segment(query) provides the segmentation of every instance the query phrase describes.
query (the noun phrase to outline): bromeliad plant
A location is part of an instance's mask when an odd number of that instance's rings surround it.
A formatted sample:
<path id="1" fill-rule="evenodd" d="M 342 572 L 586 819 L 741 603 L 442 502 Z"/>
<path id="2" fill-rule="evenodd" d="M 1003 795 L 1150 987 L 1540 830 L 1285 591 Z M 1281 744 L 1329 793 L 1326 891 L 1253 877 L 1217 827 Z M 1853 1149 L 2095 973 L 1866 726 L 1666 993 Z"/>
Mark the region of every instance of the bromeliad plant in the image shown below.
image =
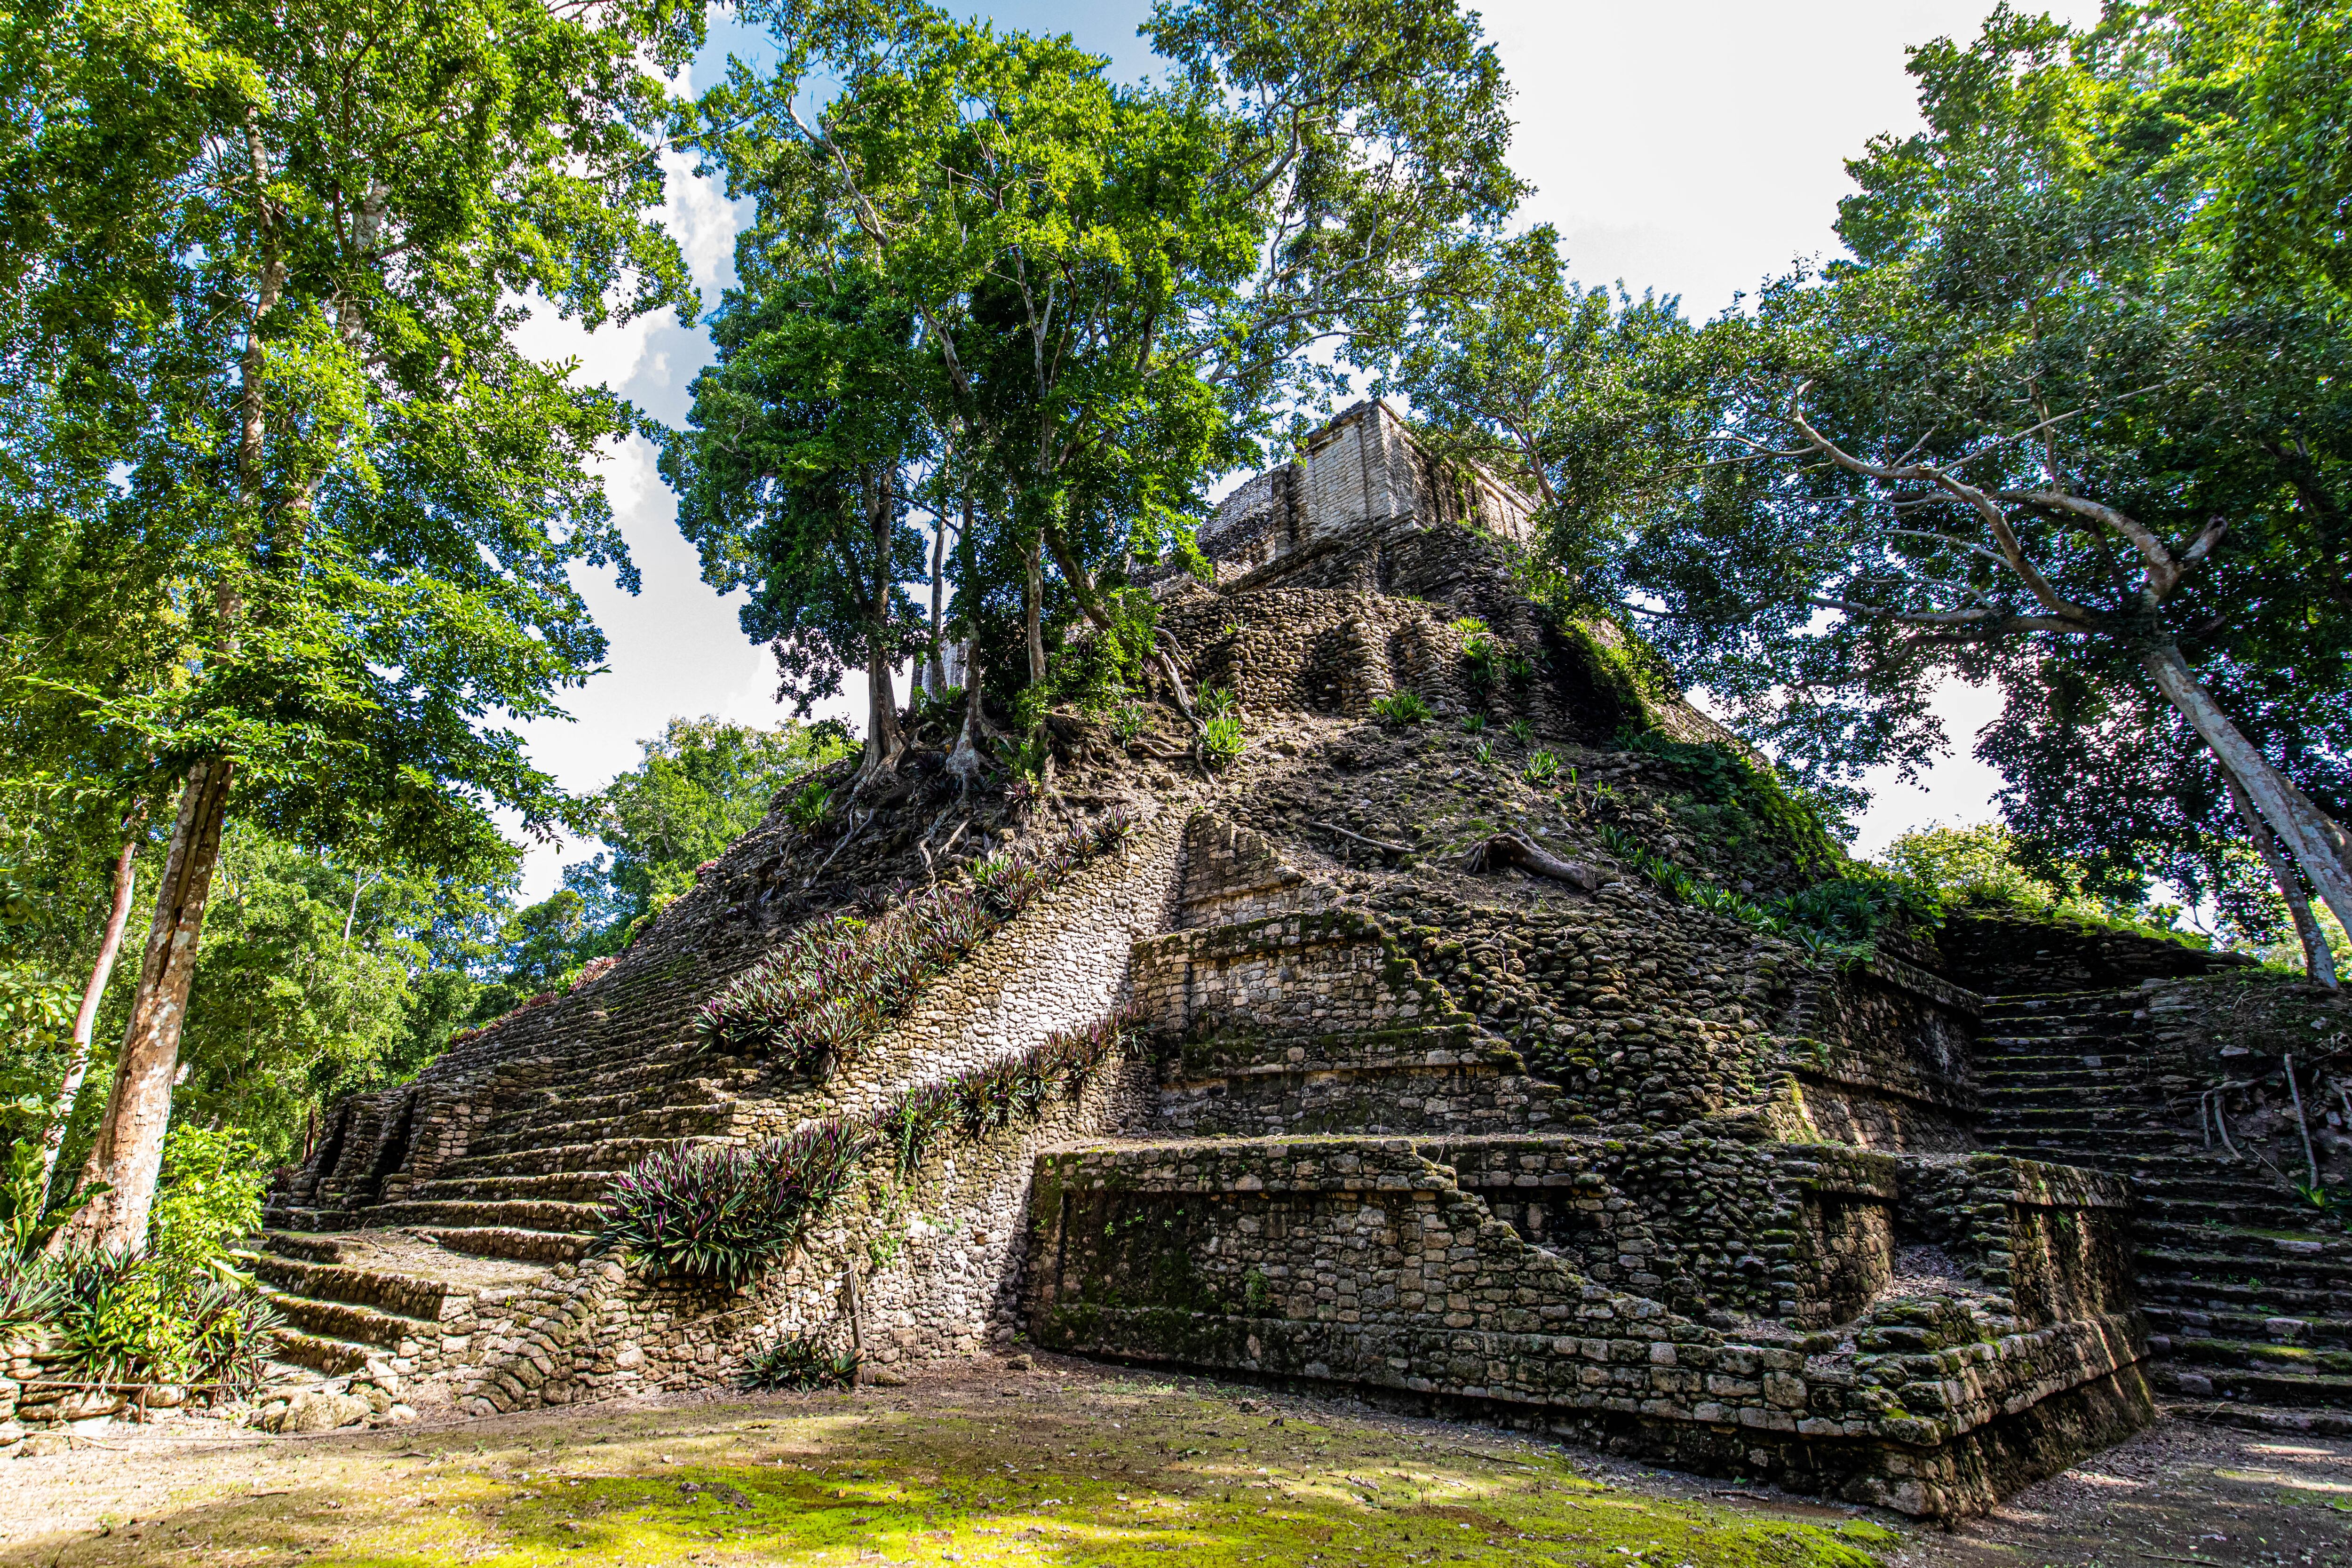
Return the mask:
<path id="1" fill-rule="evenodd" d="M 630 1266 L 651 1274 L 681 1275 L 732 1285 L 749 1279 L 797 1245 L 847 1189 L 876 1136 L 871 1128 L 835 1118 L 752 1145 L 679 1145 L 649 1156 L 614 1180 L 607 1194 L 598 1247 L 618 1253 Z"/>
<path id="2" fill-rule="evenodd" d="M 799 1070 L 827 1070 L 849 1061 L 885 1024 L 903 1012 L 923 984 L 953 966 L 1072 868 L 1118 850 L 1136 831 L 1133 816 L 1117 808 L 1033 853 L 1007 852 L 969 867 L 966 884 L 913 895 L 867 920 L 842 914 L 799 931 L 701 1008 L 696 1024 L 699 1038 L 710 1048 L 772 1057 Z"/>
<path id="3" fill-rule="evenodd" d="M 971 1141 L 1012 1124 L 1016 1115 L 1038 1116 L 1055 1096 L 1076 1100 L 1141 1020 L 1141 1012 L 1129 1005 L 1078 1030 L 1055 1033 L 1027 1050 L 908 1092 L 868 1119 L 831 1118 L 807 1125 L 790 1135 L 749 1146 L 680 1143 L 641 1161 L 609 1187 L 597 1245 L 644 1272 L 740 1284 L 796 1247 L 851 1189 L 860 1163 L 878 1145 L 890 1149 L 894 1184 L 911 1181 L 942 1132 L 951 1129 Z"/>

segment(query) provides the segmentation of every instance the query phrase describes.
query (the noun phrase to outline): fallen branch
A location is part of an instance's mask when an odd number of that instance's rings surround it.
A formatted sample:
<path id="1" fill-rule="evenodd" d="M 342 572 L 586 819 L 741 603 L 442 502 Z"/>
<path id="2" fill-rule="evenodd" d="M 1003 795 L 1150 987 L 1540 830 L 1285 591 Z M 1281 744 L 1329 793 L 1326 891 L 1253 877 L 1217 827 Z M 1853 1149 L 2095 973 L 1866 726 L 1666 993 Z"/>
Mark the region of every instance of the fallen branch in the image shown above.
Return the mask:
<path id="1" fill-rule="evenodd" d="M 1561 860 L 1517 830 L 1495 836 L 1473 847 L 1465 858 L 1464 869 L 1475 873 L 1505 866 L 1516 866 L 1528 872 L 1571 884 L 1587 892 L 1598 889 L 1603 878 L 1595 868 L 1584 862 Z"/>
<path id="2" fill-rule="evenodd" d="M 1401 858 L 1413 853 L 1409 847 L 1375 839 L 1330 824 L 1317 825 L 1331 834 L 1374 849 L 1390 858 Z"/>

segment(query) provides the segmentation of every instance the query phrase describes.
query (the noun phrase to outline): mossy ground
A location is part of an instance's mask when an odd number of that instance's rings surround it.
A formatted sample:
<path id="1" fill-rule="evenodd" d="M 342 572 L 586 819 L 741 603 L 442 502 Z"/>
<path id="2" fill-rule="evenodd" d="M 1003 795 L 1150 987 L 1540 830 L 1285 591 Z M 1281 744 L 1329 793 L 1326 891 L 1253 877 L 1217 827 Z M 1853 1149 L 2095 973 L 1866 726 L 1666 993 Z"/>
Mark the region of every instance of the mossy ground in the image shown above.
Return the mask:
<path id="1" fill-rule="evenodd" d="M 1866 1568 L 1896 1533 L 1843 1511 L 1664 1496 L 1601 1479 L 1559 1449 L 1489 1432 L 1278 1400 L 1193 1380 L 1068 1369 L 930 1379 L 903 1390 L 743 1397 L 652 1409 L 593 1408 L 441 1427 L 294 1441 L 223 1436 L 167 1449 L 143 1441 L 107 1476 L 87 1452 L 9 1468 L 30 1481 L 47 1467 L 80 1467 L 89 1477 L 46 1522 L 19 1515 L 0 1549 L 0 1562 L 393 1565 L 608 1563 L 788 1564 L 1636 1564 L 1655 1568 Z"/>

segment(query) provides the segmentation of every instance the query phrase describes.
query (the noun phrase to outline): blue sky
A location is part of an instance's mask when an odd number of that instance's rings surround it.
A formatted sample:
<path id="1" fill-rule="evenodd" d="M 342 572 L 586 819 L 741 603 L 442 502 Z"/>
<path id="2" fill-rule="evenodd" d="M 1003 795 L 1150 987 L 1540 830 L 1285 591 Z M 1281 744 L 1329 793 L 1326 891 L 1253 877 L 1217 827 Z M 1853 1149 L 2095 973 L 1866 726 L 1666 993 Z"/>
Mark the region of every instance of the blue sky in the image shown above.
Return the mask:
<path id="1" fill-rule="evenodd" d="M 1829 252 L 1836 202 L 1850 187 L 1842 168 L 1874 134 L 1907 132 L 1916 122 L 1903 49 L 1939 36 L 1973 34 L 1991 0 L 1652 0 L 1637 5 L 1592 0 L 1507 0 L 1481 7 L 1515 90 L 1514 165 L 1537 186 L 1522 221 L 1556 224 L 1579 278 L 1682 295 L 1686 311 L 1705 318 L 1797 259 Z M 572 721 L 541 721 L 525 731 L 533 758 L 572 790 L 593 790 L 637 760 L 640 742 L 677 713 L 776 723 L 771 661 L 738 630 L 734 607 L 702 584 L 645 443 L 634 440 L 605 466 L 608 490 L 645 578 L 636 597 L 585 573 L 580 581 L 612 642 L 608 670 L 569 699 Z M 583 378 L 606 383 L 664 422 L 682 422 L 688 383 L 709 356 L 703 334 L 666 316 L 587 335 L 552 319 L 533 321 L 525 342 L 541 356 L 578 358 Z M 1956 751 L 1916 787 L 1878 777 L 1858 847 L 1868 852 L 1916 823 L 1985 820 L 1998 777 L 1967 754 L 1970 736 L 1992 713 L 1989 696 L 1954 686 L 1937 700 Z M 1030 0 L 975 9 L 1006 28 L 1066 32 L 1131 79 L 1150 72 L 1153 58 L 1135 30 L 1149 14 L 1149 0 Z M 730 279 L 737 216 L 714 187 L 681 170 L 673 177 L 668 217 L 711 303 Z M 761 38 L 724 22 L 692 74 L 697 88 L 717 79 L 729 51 L 761 59 Z M 534 898 L 552 889 L 561 865 L 594 850 L 577 843 L 533 851 L 524 889 Z M 2049 8 L 2077 23 L 2096 19 L 2096 0 L 2075 0 Z M 862 689 L 838 706 L 862 714 Z"/>

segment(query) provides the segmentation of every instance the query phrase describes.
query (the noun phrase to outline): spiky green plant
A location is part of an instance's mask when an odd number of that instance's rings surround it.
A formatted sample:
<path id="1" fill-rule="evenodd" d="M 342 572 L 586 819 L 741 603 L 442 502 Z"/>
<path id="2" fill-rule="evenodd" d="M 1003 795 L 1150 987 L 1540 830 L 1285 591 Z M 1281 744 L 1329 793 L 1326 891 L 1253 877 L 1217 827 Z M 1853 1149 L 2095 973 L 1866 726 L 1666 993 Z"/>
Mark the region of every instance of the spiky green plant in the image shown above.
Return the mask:
<path id="1" fill-rule="evenodd" d="M 785 803 L 785 817 L 804 833 L 814 828 L 824 820 L 831 806 L 831 792 L 823 782 L 812 781 L 805 784 Z"/>
<path id="2" fill-rule="evenodd" d="M 747 1356 L 739 1381 L 744 1389 L 761 1391 L 803 1391 L 824 1387 L 854 1385 L 860 1366 L 854 1352 L 832 1352 L 813 1339 L 786 1335 L 757 1347 Z"/>
<path id="3" fill-rule="evenodd" d="M 1559 774 L 1559 765 L 1557 754 L 1547 749 L 1538 749 L 1530 755 L 1522 769 L 1522 777 L 1531 784 L 1541 785 L 1550 784 Z"/>
<path id="4" fill-rule="evenodd" d="M 1427 722 L 1433 714 L 1423 698 L 1410 690 L 1399 690 L 1374 700 L 1371 706 L 1374 716 L 1382 724 L 1395 728 L 1416 726 Z"/>
<path id="5" fill-rule="evenodd" d="M 1239 757 L 1246 748 L 1246 740 L 1238 719 L 1230 713 L 1208 719 L 1204 723 L 1201 737 L 1202 751 L 1212 767 L 1223 767 Z"/>
<path id="6" fill-rule="evenodd" d="M 1486 715 L 1479 713 L 1471 713 L 1462 717 L 1459 721 L 1459 728 L 1463 733 L 1472 735 L 1482 734 L 1488 727 L 1488 721 Z"/>

